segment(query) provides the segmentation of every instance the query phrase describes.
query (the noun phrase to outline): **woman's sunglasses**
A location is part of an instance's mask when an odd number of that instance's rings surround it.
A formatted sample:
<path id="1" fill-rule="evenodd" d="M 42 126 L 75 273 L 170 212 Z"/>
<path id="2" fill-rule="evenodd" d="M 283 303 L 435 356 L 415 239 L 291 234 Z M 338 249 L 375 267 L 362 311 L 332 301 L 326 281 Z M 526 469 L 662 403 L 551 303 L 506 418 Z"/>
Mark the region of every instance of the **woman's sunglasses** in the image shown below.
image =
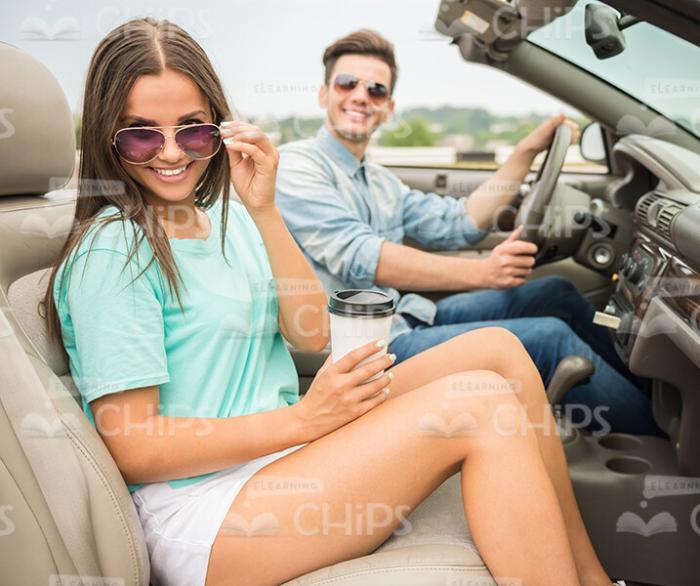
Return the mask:
<path id="1" fill-rule="evenodd" d="M 119 157 L 132 164 L 146 164 L 154 160 L 164 148 L 167 135 L 160 129 L 173 128 L 177 129 L 174 136 L 177 145 L 187 156 L 197 160 L 204 160 L 213 157 L 221 147 L 222 141 L 220 130 L 217 125 L 210 123 L 203 123 L 178 126 L 146 127 L 130 127 L 121 129 L 115 133 L 112 143 Z"/>
<path id="2" fill-rule="evenodd" d="M 349 92 L 355 89 L 359 83 L 365 83 L 368 94 L 374 103 L 377 105 L 384 103 L 389 97 L 389 91 L 386 85 L 370 80 L 360 80 L 357 76 L 350 74 L 337 74 L 334 79 L 334 86 L 337 91 L 342 92 Z"/>

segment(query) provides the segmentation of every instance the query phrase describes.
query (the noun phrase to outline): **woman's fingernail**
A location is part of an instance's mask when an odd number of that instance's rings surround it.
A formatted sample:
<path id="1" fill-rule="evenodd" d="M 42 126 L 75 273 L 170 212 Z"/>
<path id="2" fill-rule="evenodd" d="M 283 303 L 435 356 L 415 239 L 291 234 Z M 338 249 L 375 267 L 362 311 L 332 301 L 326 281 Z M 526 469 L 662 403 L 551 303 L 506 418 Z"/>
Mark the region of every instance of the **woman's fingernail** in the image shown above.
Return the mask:
<path id="1" fill-rule="evenodd" d="M 225 127 L 229 127 L 232 123 L 232 121 L 225 120 L 220 123 L 220 126 Z"/>
<path id="2" fill-rule="evenodd" d="M 392 363 L 396 361 L 397 357 L 396 354 L 391 353 L 390 355 L 389 353 L 389 359 L 390 359 Z"/>
<path id="3" fill-rule="evenodd" d="M 391 381 L 392 380 L 394 379 L 394 373 L 392 372 L 388 372 L 387 375 Z"/>
<path id="4" fill-rule="evenodd" d="M 388 387 L 384 389 L 384 393 L 387 395 L 389 395 L 391 391 Z"/>
<path id="5" fill-rule="evenodd" d="M 376 347 L 381 348 L 385 347 L 387 344 L 386 340 L 380 340 L 376 342 Z"/>
<path id="6" fill-rule="evenodd" d="M 234 138 L 230 137 L 229 138 L 225 138 L 223 141 L 224 144 L 232 144 L 235 142 Z"/>

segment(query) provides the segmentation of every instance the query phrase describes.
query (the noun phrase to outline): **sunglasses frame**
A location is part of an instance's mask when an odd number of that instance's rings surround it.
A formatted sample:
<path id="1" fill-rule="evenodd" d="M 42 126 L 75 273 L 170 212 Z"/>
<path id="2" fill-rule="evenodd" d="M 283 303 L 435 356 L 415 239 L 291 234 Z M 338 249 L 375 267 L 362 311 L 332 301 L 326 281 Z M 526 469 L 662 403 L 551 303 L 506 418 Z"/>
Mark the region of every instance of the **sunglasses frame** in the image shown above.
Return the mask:
<path id="1" fill-rule="evenodd" d="M 221 130 L 216 123 L 199 123 L 193 124 L 167 126 L 135 126 L 122 128 L 115 132 L 112 142 L 115 151 L 120 158 L 129 163 L 135 165 L 146 165 L 156 159 L 162 152 L 165 147 L 168 136 L 162 129 L 177 129 L 173 135 L 173 138 L 181 151 L 185 152 L 177 141 L 177 134 L 181 131 L 190 128 L 202 126 L 213 126 L 220 134 Z M 150 159 L 144 162 L 135 162 L 131 161 L 122 155 L 116 145 L 117 136 L 122 132 L 130 130 L 152 130 L 160 133 L 163 137 L 163 142 L 158 152 Z M 221 148 L 223 141 L 219 133 L 220 139 L 217 148 L 211 155 L 202 158 L 188 156 L 195 160 L 207 160 L 215 156 Z"/>
<path id="2" fill-rule="evenodd" d="M 333 77 L 333 87 L 345 92 L 351 92 L 361 83 L 365 85 L 369 97 L 378 105 L 386 103 L 390 99 L 391 95 L 390 89 L 387 85 L 371 80 L 367 80 L 359 78 L 353 74 L 339 73 Z M 344 88 L 341 84 L 339 87 L 337 80 L 343 76 L 354 79 L 354 84 L 352 88 Z M 386 94 L 383 96 L 376 96 L 371 94 L 371 87 L 375 87 L 377 86 L 382 87 L 386 90 Z"/>

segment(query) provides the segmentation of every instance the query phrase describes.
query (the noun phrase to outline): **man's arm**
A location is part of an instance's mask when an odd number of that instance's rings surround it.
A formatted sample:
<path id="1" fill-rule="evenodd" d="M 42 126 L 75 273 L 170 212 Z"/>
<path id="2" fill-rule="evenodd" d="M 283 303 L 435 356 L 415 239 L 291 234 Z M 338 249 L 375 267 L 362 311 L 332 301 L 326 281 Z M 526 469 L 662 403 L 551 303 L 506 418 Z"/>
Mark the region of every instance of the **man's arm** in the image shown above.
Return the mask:
<path id="1" fill-rule="evenodd" d="M 465 199 L 465 211 L 477 228 L 484 230 L 489 230 L 493 228 L 497 212 L 505 206 L 509 205 L 517 194 L 520 186 L 530 169 L 535 156 L 540 152 L 548 148 L 551 143 L 554 132 L 559 125 L 564 123 L 572 127 L 572 144 L 578 140 L 578 125 L 571 121 L 565 119 L 564 115 L 557 115 L 543 123 L 518 143 L 513 153 L 494 175 L 480 186 Z"/>
<path id="2" fill-rule="evenodd" d="M 521 230 L 515 230 L 508 239 L 494 248 L 486 259 L 481 260 L 439 255 L 423 251 L 407 246 L 384 241 L 381 248 L 375 281 L 379 285 L 400 289 L 418 291 L 436 290 L 455 291 L 489 288 L 510 288 L 523 284 L 527 276 L 531 273 L 537 248 L 534 244 L 518 240 Z"/>
<path id="3" fill-rule="evenodd" d="M 509 288 L 522 285 L 534 266 L 537 247 L 533 244 L 519 240 L 521 228 L 511 234 L 506 241 L 495 247 L 486 259 L 478 260 L 436 255 L 401 245 L 383 242 L 376 274 L 376 282 L 383 286 L 419 291 L 432 290 L 457 291 L 484 288 Z M 552 118 L 538 127 L 518 144 L 515 151 L 498 171 L 464 200 L 464 214 L 463 237 L 466 242 L 478 238 L 478 231 L 491 230 L 497 210 L 511 203 L 537 154 L 549 145 L 556 127 L 563 122 L 574 127 L 573 139 L 577 136 L 578 127 L 560 115 Z M 405 199 L 407 232 L 424 243 L 446 242 L 445 235 L 434 232 L 434 226 L 449 226 L 448 217 L 453 225 L 447 229 L 453 241 L 458 242 L 459 225 L 455 222 L 454 213 L 444 214 L 438 220 L 427 218 L 427 209 L 433 209 L 438 205 L 426 194 L 408 192 Z M 439 205 L 448 211 L 454 200 L 445 198 Z"/>
<path id="4" fill-rule="evenodd" d="M 351 210 L 343 199 L 332 177 L 313 153 L 304 152 L 292 145 L 280 150 L 280 164 L 277 176 L 277 201 L 285 222 L 295 239 L 308 257 L 345 285 L 354 288 L 368 288 L 373 286 L 377 263 L 384 238 L 376 233 Z"/>
<path id="5" fill-rule="evenodd" d="M 465 199 L 465 213 L 469 216 L 476 227 L 483 230 L 490 230 L 494 228 L 497 212 L 512 203 L 514 197 L 518 194 L 520 186 L 528 172 L 537 153 L 520 150 L 516 149 L 508 159 L 493 176 L 483 183 Z"/>
<path id="6" fill-rule="evenodd" d="M 486 286 L 482 274 L 484 270 L 483 261 L 438 255 L 391 242 L 383 242 L 376 274 L 377 285 L 417 291 L 435 290 L 458 291 Z"/>

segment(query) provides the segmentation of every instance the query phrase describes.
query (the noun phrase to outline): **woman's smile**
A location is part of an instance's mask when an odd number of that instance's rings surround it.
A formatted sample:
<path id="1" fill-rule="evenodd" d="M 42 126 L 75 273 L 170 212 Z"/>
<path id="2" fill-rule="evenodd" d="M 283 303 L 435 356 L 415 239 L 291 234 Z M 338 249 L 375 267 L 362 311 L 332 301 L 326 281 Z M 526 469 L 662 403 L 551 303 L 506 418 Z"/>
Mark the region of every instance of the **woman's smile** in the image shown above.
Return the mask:
<path id="1" fill-rule="evenodd" d="M 153 167 L 149 166 L 148 169 L 152 174 L 155 177 L 160 181 L 167 183 L 178 183 L 187 179 L 194 161 L 186 164 L 175 167 Z"/>

